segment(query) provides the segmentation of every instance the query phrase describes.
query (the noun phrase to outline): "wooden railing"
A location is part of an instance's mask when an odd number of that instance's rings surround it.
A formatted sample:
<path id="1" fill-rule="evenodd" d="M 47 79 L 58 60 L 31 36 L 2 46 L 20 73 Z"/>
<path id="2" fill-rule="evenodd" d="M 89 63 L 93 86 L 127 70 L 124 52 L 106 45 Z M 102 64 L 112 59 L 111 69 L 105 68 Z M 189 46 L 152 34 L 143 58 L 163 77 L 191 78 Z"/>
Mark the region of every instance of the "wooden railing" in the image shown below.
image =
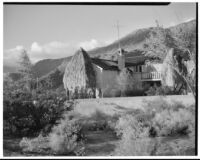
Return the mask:
<path id="1" fill-rule="evenodd" d="M 146 73 L 142 72 L 141 74 L 141 76 L 142 74 L 141 79 L 161 79 L 161 73 L 157 72 L 150 72 Z"/>
<path id="2" fill-rule="evenodd" d="M 134 77 L 139 80 L 158 80 L 156 79 L 161 80 L 161 73 L 159 72 L 136 72 L 135 74 L 134 72 Z"/>

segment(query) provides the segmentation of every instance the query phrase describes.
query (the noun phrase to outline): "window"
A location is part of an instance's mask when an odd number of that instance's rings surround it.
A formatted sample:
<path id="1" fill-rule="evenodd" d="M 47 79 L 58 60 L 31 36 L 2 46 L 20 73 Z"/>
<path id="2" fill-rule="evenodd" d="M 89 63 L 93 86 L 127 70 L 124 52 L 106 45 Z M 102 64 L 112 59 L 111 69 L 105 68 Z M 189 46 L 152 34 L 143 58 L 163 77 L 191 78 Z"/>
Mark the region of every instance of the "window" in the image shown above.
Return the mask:
<path id="1" fill-rule="evenodd" d="M 142 72 L 142 66 L 140 64 L 139 68 L 139 72 Z"/>
<path id="2" fill-rule="evenodd" d="M 138 66 L 136 66 L 136 72 L 142 72 L 142 66 L 140 65 Z"/>

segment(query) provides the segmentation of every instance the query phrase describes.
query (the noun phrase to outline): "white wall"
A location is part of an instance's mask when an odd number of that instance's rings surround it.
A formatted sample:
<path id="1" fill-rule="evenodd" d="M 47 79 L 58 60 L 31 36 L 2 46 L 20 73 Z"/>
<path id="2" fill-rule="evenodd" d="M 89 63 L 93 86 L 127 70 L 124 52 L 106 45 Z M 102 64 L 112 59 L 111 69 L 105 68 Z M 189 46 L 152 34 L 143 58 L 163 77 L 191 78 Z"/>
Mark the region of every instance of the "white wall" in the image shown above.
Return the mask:
<path id="1" fill-rule="evenodd" d="M 116 90 L 117 90 L 118 86 L 117 81 L 118 71 L 104 70 L 100 67 L 94 64 L 93 65 L 96 75 L 96 83 L 98 88 L 102 88 L 101 89 L 104 93 L 105 94 L 110 94 L 107 92 L 109 92 Z"/>

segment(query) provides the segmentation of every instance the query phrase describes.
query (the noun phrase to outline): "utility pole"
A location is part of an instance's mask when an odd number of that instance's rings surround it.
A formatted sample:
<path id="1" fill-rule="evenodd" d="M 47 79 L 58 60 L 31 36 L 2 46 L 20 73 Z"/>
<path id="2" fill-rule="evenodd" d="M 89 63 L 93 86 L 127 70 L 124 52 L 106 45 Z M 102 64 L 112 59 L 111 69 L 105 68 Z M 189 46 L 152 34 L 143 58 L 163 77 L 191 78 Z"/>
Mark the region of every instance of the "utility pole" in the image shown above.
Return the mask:
<path id="1" fill-rule="evenodd" d="M 120 46 L 120 42 L 119 35 L 120 37 L 119 32 L 119 22 L 117 20 L 117 27 L 118 37 L 119 49 L 121 48 Z"/>
<path id="2" fill-rule="evenodd" d="M 117 34 L 118 38 L 117 36 L 118 40 L 118 44 L 119 50 L 121 48 L 120 43 L 120 39 L 119 26 L 120 28 L 119 23 L 117 19 L 117 22 L 115 26 L 113 27 L 116 27 L 117 31 Z"/>

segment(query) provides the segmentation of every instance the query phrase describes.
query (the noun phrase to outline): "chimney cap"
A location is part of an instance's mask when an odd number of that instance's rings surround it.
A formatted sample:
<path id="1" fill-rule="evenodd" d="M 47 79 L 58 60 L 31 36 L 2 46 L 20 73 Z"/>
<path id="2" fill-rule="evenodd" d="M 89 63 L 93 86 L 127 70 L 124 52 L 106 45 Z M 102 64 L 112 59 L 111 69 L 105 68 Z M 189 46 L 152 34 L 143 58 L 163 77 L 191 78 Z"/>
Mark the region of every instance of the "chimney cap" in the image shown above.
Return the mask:
<path id="1" fill-rule="evenodd" d="M 118 49 L 118 54 L 120 54 L 120 55 L 124 54 L 125 50 L 121 48 Z"/>

